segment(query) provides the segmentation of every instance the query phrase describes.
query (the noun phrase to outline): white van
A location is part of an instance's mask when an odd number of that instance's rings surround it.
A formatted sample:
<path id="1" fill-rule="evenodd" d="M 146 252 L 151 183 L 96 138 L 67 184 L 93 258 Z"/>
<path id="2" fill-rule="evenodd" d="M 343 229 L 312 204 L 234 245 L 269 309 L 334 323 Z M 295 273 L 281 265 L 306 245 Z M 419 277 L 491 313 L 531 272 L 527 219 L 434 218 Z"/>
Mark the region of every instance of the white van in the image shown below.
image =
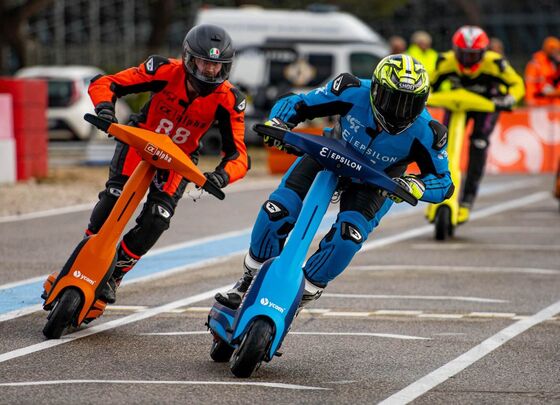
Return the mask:
<path id="1" fill-rule="evenodd" d="M 318 12 L 308 11 L 272 10 L 254 7 L 202 9 L 198 12 L 196 24 L 210 23 L 222 27 L 231 35 L 234 46 L 243 57 L 236 58 L 230 78 L 232 82 L 251 87 L 257 84 L 272 84 L 280 79 L 279 73 L 296 87 L 313 87 L 318 86 L 342 72 L 349 72 L 361 78 L 370 78 L 373 68 L 381 58 L 387 55 L 389 51 L 385 40 L 368 26 L 354 16 L 344 12 L 332 11 Z M 266 62 L 258 59 L 259 47 L 267 49 L 267 58 L 280 66 L 267 67 Z M 284 49 L 292 48 L 295 52 L 291 58 L 272 51 L 276 48 Z M 247 55 L 246 49 L 251 49 L 251 56 Z M 265 74 L 274 76 L 266 79 Z"/>
<path id="2" fill-rule="evenodd" d="M 264 9 L 256 6 L 235 8 L 212 8 L 199 10 L 195 24 L 213 24 L 224 28 L 230 35 L 237 53 L 229 79 L 247 94 L 246 125 L 247 130 L 245 140 L 249 144 L 259 144 L 263 141 L 250 130 L 253 123 L 262 121 L 278 97 L 291 91 L 298 93 L 321 86 L 341 73 L 348 72 L 362 78 L 370 78 L 374 67 L 389 51 L 386 41 L 368 26 L 354 16 L 347 13 L 335 11 L 300 11 Z M 209 134 L 203 142 L 216 144 L 216 140 Z"/>

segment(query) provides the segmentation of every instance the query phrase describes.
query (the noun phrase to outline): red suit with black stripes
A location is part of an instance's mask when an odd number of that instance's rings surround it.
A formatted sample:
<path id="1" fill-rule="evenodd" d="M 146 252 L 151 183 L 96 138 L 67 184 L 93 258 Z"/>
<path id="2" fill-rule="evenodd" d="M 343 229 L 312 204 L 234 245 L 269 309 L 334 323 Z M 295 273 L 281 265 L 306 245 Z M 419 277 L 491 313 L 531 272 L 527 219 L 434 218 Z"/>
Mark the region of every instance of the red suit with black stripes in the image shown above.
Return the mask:
<path id="1" fill-rule="evenodd" d="M 187 73 L 181 60 L 153 56 L 137 67 L 133 67 L 112 75 L 100 76 L 91 81 L 89 93 L 97 111 L 107 106 L 112 109 L 116 98 L 134 93 L 151 92 L 151 97 L 139 114 L 132 115 L 130 124 L 167 135 L 196 163 L 200 139 L 217 120 L 222 139 L 222 159 L 214 171 L 221 179 L 224 185 L 234 182 L 244 177 L 248 169 L 248 159 L 244 142 L 244 119 L 245 99 L 242 93 L 226 80 L 207 96 L 200 96 L 187 89 Z M 124 266 L 124 271 L 130 269 L 134 263 L 154 245 L 160 236 L 168 227 L 178 202 L 184 192 L 187 181 L 174 171 L 159 171 L 151 185 L 146 202 L 140 215 L 136 220 L 137 225 L 124 236 L 119 249 L 119 261 L 123 256 L 131 266 Z M 97 233 L 109 214 L 123 188 L 124 184 L 140 161 L 140 155 L 132 148 L 118 141 L 111 164 L 109 179 L 104 190 L 99 194 L 99 201 L 92 213 L 86 234 Z"/>

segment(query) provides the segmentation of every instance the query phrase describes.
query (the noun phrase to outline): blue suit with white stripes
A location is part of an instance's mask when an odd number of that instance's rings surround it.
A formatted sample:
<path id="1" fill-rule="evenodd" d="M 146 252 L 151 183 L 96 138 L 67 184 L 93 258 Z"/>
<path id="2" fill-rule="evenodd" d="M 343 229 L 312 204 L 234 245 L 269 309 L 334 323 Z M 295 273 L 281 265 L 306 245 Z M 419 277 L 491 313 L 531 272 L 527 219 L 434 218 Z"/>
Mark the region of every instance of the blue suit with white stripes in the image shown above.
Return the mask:
<path id="1" fill-rule="evenodd" d="M 307 119 L 335 115 L 340 117 L 334 131 L 353 148 L 369 160 L 374 167 L 393 177 L 401 176 L 410 162 L 416 162 L 421 172 L 419 176 L 427 187 L 421 201 L 437 203 L 449 197 L 454 191 L 448 168 L 446 147 L 447 133 L 445 127 L 433 119 L 426 109 L 402 134 L 394 135 L 383 130 L 374 117 L 370 100 L 371 80 L 361 80 L 349 74 L 341 74 L 326 85 L 301 95 L 290 95 L 277 101 L 270 114 L 270 118 L 277 118 L 296 125 Z M 340 211 L 336 221 L 320 243 L 319 249 L 308 260 L 304 268 L 306 278 L 317 286 L 323 287 L 343 271 L 367 238 L 393 204 L 392 200 L 379 195 L 378 190 L 373 187 L 348 180 L 341 187 Z M 283 178 L 279 186 L 261 208 L 252 233 L 250 251 L 251 257 L 260 262 L 279 255 L 285 240 L 294 225 L 302 206 L 302 202 L 316 175 L 322 168 L 312 159 L 306 155 L 297 159 Z"/>

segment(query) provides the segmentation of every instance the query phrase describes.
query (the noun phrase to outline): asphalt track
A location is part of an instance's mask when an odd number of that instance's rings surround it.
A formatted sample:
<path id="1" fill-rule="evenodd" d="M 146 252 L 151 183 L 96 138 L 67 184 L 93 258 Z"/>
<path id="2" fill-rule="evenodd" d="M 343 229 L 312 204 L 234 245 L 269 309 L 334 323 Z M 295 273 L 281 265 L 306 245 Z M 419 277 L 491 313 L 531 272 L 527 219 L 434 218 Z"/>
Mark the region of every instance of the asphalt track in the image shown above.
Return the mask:
<path id="1" fill-rule="evenodd" d="M 459 228 L 455 239 L 440 244 L 433 240 L 433 227 L 425 222 L 421 210 L 397 205 L 366 243 L 348 270 L 331 285 L 324 296 L 298 317 L 283 346 L 284 355 L 264 365 L 248 380 L 233 378 L 227 365 L 213 363 L 208 355 L 211 338 L 203 325 L 215 292 L 223 289 L 238 277 L 252 222 L 274 181 L 248 182 L 232 188 L 223 203 L 207 196 L 196 202 L 183 200 L 172 225 L 151 254 L 145 257 L 120 289 L 116 306 L 110 306 L 102 318 L 55 341 L 45 341 L 41 333 L 46 314 L 40 310 L 40 284 L 45 275 L 60 268 L 81 236 L 90 207 L 61 207 L 58 211 L 0 219 L 0 403 L 274 403 L 294 403 L 541 404 L 560 403 L 560 215 L 557 201 L 551 197 L 551 176 L 488 176 L 471 222 Z"/>

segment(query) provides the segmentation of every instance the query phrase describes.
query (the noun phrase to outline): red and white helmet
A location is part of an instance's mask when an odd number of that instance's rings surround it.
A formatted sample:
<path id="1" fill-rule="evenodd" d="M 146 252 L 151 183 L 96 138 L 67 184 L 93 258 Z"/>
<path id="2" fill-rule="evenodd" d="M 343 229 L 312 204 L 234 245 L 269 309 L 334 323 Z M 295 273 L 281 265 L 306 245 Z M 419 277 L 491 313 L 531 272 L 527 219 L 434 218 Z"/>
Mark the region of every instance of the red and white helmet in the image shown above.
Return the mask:
<path id="1" fill-rule="evenodd" d="M 476 65 L 481 61 L 489 45 L 489 39 L 487 34 L 480 27 L 474 26 L 463 26 L 456 31 L 452 38 L 453 46 L 457 60 L 461 66 L 472 69 L 476 69 Z"/>

